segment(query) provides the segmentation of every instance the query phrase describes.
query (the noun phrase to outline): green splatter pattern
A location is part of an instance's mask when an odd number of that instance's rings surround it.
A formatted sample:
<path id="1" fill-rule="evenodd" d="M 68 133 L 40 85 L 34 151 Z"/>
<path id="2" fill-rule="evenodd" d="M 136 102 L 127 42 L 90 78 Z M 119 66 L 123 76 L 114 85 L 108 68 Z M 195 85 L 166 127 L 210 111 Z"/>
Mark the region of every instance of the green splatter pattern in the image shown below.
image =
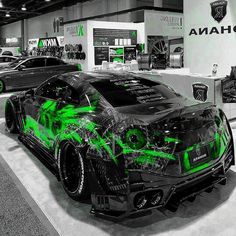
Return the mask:
<path id="1" fill-rule="evenodd" d="M 76 142 L 79 144 L 83 144 L 85 137 L 81 136 L 83 134 L 87 134 L 87 142 L 93 150 L 100 154 L 104 158 L 106 156 L 112 159 L 117 165 L 118 162 L 117 157 L 122 154 L 129 156 L 133 155 L 133 162 L 140 165 L 155 165 L 156 162 L 161 160 L 170 161 L 176 161 L 179 157 L 168 151 L 164 151 L 160 149 L 153 150 L 154 144 L 149 143 L 145 134 L 141 129 L 135 128 L 131 128 L 127 130 L 124 138 L 110 132 L 103 135 L 99 134 L 99 125 L 87 119 L 87 115 L 96 111 L 97 102 L 94 102 L 91 106 L 77 107 L 73 105 L 65 105 L 60 108 L 57 101 L 47 101 L 41 106 L 39 119 L 35 121 L 32 117 L 28 116 L 24 119 L 24 128 L 23 132 L 27 134 L 32 133 L 47 149 L 53 149 L 56 140 L 62 141 L 65 140 L 71 140 Z M 222 126 L 215 135 L 214 140 L 207 144 L 211 152 L 211 161 L 222 156 L 226 150 L 230 139 L 230 133 Z M 184 168 L 185 172 L 194 173 L 209 167 L 209 159 L 207 163 L 200 163 L 198 166 L 192 167 L 190 161 L 190 152 L 199 148 L 199 143 L 186 148 L 182 155 Z M 164 137 L 164 145 L 181 143 L 182 141 L 176 138 L 168 137 Z M 116 148 L 113 147 L 119 147 L 120 152 L 116 154 Z"/>

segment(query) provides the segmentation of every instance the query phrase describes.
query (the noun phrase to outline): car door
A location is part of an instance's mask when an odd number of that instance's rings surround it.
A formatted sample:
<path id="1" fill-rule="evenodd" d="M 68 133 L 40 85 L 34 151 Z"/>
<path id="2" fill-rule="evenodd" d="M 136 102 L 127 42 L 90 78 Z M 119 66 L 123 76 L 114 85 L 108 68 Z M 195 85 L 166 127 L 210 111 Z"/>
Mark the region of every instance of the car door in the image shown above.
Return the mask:
<path id="1" fill-rule="evenodd" d="M 69 72 L 72 72 L 77 70 L 77 67 L 74 65 L 72 65 L 68 64 L 61 60 L 57 58 L 50 58 L 50 57 L 46 59 L 46 69 L 48 76 L 48 77 L 52 76 Z"/>
<path id="2" fill-rule="evenodd" d="M 72 109 L 78 105 L 74 99 L 75 105 L 71 105 L 66 101 L 62 99 L 62 95 L 61 91 L 65 91 L 64 89 L 66 88 L 66 92 L 69 94 L 73 93 L 67 89 L 74 89 L 64 81 L 61 80 L 56 77 L 54 77 L 40 87 L 36 90 L 33 96 L 29 96 L 25 101 L 23 105 L 24 107 L 26 117 L 25 122 L 25 126 L 24 130 L 36 140 L 39 144 L 43 146 L 50 151 L 53 152 L 53 147 L 55 140 L 56 136 L 61 132 L 67 120 L 66 113 L 72 115 L 68 109 Z M 74 94 L 75 90 L 73 90 Z M 77 97 L 77 95 L 74 96 Z"/>
<path id="3" fill-rule="evenodd" d="M 18 84 L 22 85 L 20 86 L 23 87 L 35 87 L 39 85 L 48 78 L 45 75 L 45 62 L 46 64 L 45 58 L 31 58 L 27 60 L 19 65 L 16 69 L 18 72 Z"/>

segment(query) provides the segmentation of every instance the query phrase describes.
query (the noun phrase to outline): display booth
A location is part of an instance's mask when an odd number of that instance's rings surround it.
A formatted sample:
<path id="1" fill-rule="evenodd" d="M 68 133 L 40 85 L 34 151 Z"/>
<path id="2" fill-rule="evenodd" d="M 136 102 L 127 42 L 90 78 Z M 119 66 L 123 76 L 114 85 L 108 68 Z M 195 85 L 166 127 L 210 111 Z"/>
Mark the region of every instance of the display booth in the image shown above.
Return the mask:
<path id="1" fill-rule="evenodd" d="M 185 66 L 189 68 L 192 75 L 198 82 L 202 81 L 204 86 L 208 86 L 208 81 L 214 82 L 214 86 L 209 86 L 209 92 L 214 94 L 214 103 L 219 107 L 223 109 L 229 119 L 236 119 L 236 78 L 233 76 L 226 78 L 226 76 L 230 74 L 231 68 L 236 65 L 236 46 L 235 42 L 236 24 L 236 12 L 229 9 L 236 9 L 236 2 L 234 1 L 194 0 L 184 0 L 184 15 L 185 19 L 184 44 L 185 51 L 184 58 Z M 207 81 L 203 79 L 207 77 Z"/>
<path id="2" fill-rule="evenodd" d="M 184 42 L 183 39 L 184 32 L 183 25 L 183 13 L 168 12 L 145 10 L 144 14 L 145 30 L 145 39 L 146 51 L 150 56 L 151 54 L 152 69 L 164 69 L 168 67 L 183 67 Z"/>
<path id="3" fill-rule="evenodd" d="M 65 39 L 66 61 L 80 63 L 83 70 L 92 70 L 97 67 L 101 66 L 103 61 L 114 63 L 129 63 L 133 60 L 137 60 L 137 54 L 146 53 L 151 57 L 150 60 L 152 62 L 153 68 L 165 68 L 171 66 L 170 59 L 171 55 L 181 55 L 178 57 L 183 57 L 183 14 L 163 11 L 145 10 L 144 13 L 144 23 L 138 23 L 117 22 L 97 21 L 92 21 L 65 23 L 64 28 Z M 180 63 L 178 67 L 182 67 L 182 63 Z"/>
<path id="4" fill-rule="evenodd" d="M 103 61 L 110 62 L 119 62 L 123 63 L 127 61 L 136 60 L 136 44 L 144 42 L 144 24 L 142 23 L 137 24 L 133 23 L 110 22 L 100 21 L 87 21 L 85 22 L 81 22 L 69 24 L 66 24 L 64 30 L 65 36 L 65 40 L 66 60 L 70 62 L 76 62 L 81 64 L 82 70 L 86 71 L 92 70 L 97 66 L 101 66 Z"/>

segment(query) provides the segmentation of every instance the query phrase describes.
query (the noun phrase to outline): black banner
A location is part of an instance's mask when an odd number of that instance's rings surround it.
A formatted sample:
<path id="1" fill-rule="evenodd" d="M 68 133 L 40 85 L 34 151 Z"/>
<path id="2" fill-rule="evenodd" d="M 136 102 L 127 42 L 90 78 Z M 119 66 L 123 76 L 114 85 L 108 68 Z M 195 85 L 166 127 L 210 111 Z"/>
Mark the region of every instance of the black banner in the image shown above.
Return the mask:
<path id="1" fill-rule="evenodd" d="M 95 65 L 102 65 L 102 62 L 105 61 L 109 62 L 109 47 L 95 47 Z"/>
<path id="2" fill-rule="evenodd" d="M 59 43 L 57 37 L 52 37 L 48 38 L 40 38 L 38 43 L 38 47 L 40 48 L 47 47 L 52 47 L 59 46 Z"/>

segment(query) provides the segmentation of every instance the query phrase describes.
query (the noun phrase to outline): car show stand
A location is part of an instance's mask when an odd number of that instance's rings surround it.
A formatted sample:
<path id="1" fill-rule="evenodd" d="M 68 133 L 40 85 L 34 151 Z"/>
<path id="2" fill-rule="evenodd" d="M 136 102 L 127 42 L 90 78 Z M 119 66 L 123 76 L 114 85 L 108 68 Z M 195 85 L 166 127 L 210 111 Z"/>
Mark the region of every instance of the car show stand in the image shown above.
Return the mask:
<path id="1" fill-rule="evenodd" d="M 180 69 L 155 70 L 149 71 L 137 71 L 131 72 L 143 76 L 146 78 L 162 82 L 171 87 L 178 93 L 190 99 L 199 101 L 204 102 L 211 102 L 216 105 L 224 111 L 228 119 L 232 120 L 236 119 L 236 103 L 223 103 L 222 88 L 221 84 L 225 77 L 221 76 L 217 76 L 213 77 L 209 76 L 204 76 L 200 74 L 191 74 L 187 68 Z"/>

